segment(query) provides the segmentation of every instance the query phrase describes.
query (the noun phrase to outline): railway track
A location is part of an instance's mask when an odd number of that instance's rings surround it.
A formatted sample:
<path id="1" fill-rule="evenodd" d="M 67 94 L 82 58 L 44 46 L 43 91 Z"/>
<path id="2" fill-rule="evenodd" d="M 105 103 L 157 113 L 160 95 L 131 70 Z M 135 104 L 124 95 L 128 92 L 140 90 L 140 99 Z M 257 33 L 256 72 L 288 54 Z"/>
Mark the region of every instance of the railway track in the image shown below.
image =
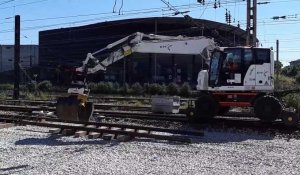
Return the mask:
<path id="1" fill-rule="evenodd" d="M 151 102 L 151 98 L 149 97 L 110 97 L 98 95 L 90 95 L 89 98 L 90 101 L 96 103 L 112 103 L 119 102 L 134 103 L 138 102 L 148 104 L 152 103 Z M 57 99 L 57 98 L 66 96 L 66 93 L 62 93 L 61 95 L 58 94 L 54 95 L 50 95 L 49 98 L 50 99 L 54 101 Z M 181 105 L 182 103 L 186 103 L 191 100 L 196 100 L 192 98 L 181 98 L 180 101 Z M 11 95 L 11 97 L 3 100 L 14 102 L 23 101 L 31 101 L 29 100 L 13 100 Z M 40 101 L 44 101 L 42 100 L 37 100 Z"/>
<path id="2" fill-rule="evenodd" d="M 184 122 L 188 121 L 184 114 L 157 114 L 146 112 L 134 112 L 122 111 L 102 110 L 97 110 L 98 109 L 94 110 L 94 115 L 104 115 L 105 117 L 120 118 L 127 118 L 138 119 L 153 120 L 170 121 L 179 122 Z M 56 110 L 55 107 L 43 106 L 35 106 L 7 105 L 0 105 L 0 110 L 4 111 L 8 111 L 27 112 L 31 113 L 34 111 L 50 111 L 54 112 Z"/>
<path id="3" fill-rule="evenodd" d="M 94 102 L 102 101 L 106 102 L 123 101 L 129 102 L 134 101 L 140 101 L 148 103 L 152 102 L 150 97 L 111 97 L 99 95 L 93 94 L 89 96 L 89 100 L 90 99 Z M 180 101 L 182 103 L 187 102 L 192 99 L 190 98 L 181 98 Z M 55 99 L 58 97 L 64 96 L 67 94 L 63 93 L 60 95 L 61 94 L 55 95 L 50 96 Z"/>
<path id="4" fill-rule="evenodd" d="M 62 133 L 66 130 L 71 130 L 71 135 L 76 135 L 76 131 L 84 131 L 88 134 L 91 133 L 98 134 L 98 136 L 103 136 L 104 133 L 109 134 L 114 134 L 114 139 L 119 135 L 126 135 L 132 137 L 139 137 L 152 138 L 162 140 L 166 140 L 184 142 L 190 142 L 190 138 L 185 135 L 194 136 L 203 136 L 203 130 L 208 130 L 212 129 L 221 132 L 228 131 L 245 132 L 256 132 L 267 133 L 276 135 L 278 134 L 282 134 L 292 138 L 300 139 L 300 124 L 294 127 L 289 127 L 285 125 L 280 121 L 276 121 L 269 123 L 264 123 L 259 120 L 255 118 L 247 118 L 243 117 L 239 118 L 227 116 L 218 117 L 195 124 L 191 123 L 185 126 L 190 125 L 196 131 L 192 131 L 173 129 L 169 129 L 161 128 L 161 123 L 159 127 L 150 127 L 143 125 L 131 125 L 101 122 L 92 122 L 70 121 L 54 118 L 35 116 L 25 115 L 21 116 L 11 115 L 0 115 L 0 122 L 4 122 L 13 123 L 21 125 L 32 125 L 46 127 L 59 128 L 60 133 Z M 153 134 L 153 132 L 162 132 L 172 134 L 180 134 L 180 136 L 160 135 Z M 91 128 L 91 126 L 95 126 Z"/>
<path id="5" fill-rule="evenodd" d="M 181 142 L 186 142 L 190 143 L 191 141 L 190 136 L 204 136 L 203 132 L 199 131 L 190 131 L 173 129 L 169 129 L 156 127 L 152 127 L 133 125 L 117 124 L 111 123 L 89 122 L 70 121 L 52 118 L 44 117 L 25 116 L 7 115 L 1 115 L 0 122 L 13 123 L 19 125 L 30 125 L 43 127 L 58 128 L 62 132 L 70 132 L 75 134 L 80 132 L 84 133 L 91 135 L 91 134 L 99 136 L 103 136 L 105 134 L 113 134 L 114 139 L 121 135 L 129 136 L 133 138 L 137 137 L 144 138 L 150 138 L 160 140 L 165 140 Z"/>
<path id="6" fill-rule="evenodd" d="M 264 130 L 265 131 L 269 129 L 274 130 L 272 129 L 283 131 L 290 131 L 299 130 L 299 125 L 295 127 L 289 127 L 284 125 L 281 121 L 277 121 L 270 123 L 263 123 L 258 118 L 254 118 L 253 114 L 249 113 L 231 112 L 223 116 L 219 116 L 209 120 L 204 121 L 200 121 L 200 124 L 191 124 L 195 127 L 200 129 L 212 127 L 213 128 L 218 128 L 222 129 L 231 128 L 235 128 L 239 129 L 248 128 L 260 131 Z M 95 117 L 100 117 L 102 114 L 105 118 L 120 119 L 132 119 L 147 120 L 162 121 L 181 122 L 186 123 L 189 121 L 184 114 L 155 114 L 147 112 L 134 112 L 122 111 L 102 110 L 98 110 L 94 110 Z M 27 106 L 5 105 L 0 105 L 0 110 L 7 111 L 29 112 L 36 111 L 42 111 L 40 110 L 49 111 L 55 111 L 55 107 L 43 106 Z"/>
<path id="7" fill-rule="evenodd" d="M 97 109 L 107 109 L 105 110 L 112 109 L 124 110 L 139 111 L 151 111 L 151 106 L 149 105 L 124 105 L 108 103 L 94 103 L 94 108 Z M 3 104 L 8 105 L 28 105 L 33 106 L 31 105 L 38 106 L 50 106 L 54 107 L 56 105 L 56 101 L 52 101 L 40 100 L 36 101 L 30 100 L 7 100 L 3 102 Z"/>
<path id="8" fill-rule="evenodd" d="M 230 112 L 222 116 L 220 116 L 207 120 L 200 121 L 200 124 L 205 124 L 220 125 L 236 127 L 246 127 L 259 126 L 257 127 L 270 126 L 280 125 L 283 123 L 277 121 L 270 123 L 263 123 L 258 118 L 254 118 L 254 114 L 250 113 L 240 112 Z M 108 118 L 119 118 L 123 119 L 127 118 L 131 119 L 150 120 L 164 121 L 179 122 L 188 122 L 188 120 L 184 114 L 157 114 L 145 112 L 134 112 L 122 111 L 100 110 L 94 110 L 95 117 L 103 115 Z M 43 106 L 42 107 L 36 106 L 27 106 L 5 105 L 0 105 L 0 110 L 5 111 L 13 111 L 31 113 L 34 111 L 39 111 L 43 110 L 48 111 L 55 111 L 55 107 Z"/>

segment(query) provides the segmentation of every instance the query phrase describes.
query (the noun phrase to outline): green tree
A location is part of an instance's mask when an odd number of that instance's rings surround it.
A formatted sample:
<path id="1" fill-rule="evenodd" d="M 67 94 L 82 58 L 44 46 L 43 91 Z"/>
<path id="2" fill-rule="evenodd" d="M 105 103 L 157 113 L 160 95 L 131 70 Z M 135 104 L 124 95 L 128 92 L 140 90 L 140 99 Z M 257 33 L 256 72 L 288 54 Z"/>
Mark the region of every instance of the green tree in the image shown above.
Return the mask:
<path id="1" fill-rule="evenodd" d="M 283 68 L 281 72 L 283 75 L 290 77 L 295 77 L 300 71 L 300 66 L 287 66 Z"/>
<path id="2" fill-rule="evenodd" d="M 141 83 L 135 82 L 137 83 L 134 83 L 131 87 L 132 92 L 135 94 L 140 95 L 144 93 L 144 89 L 143 88 L 140 84 Z"/>
<path id="3" fill-rule="evenodd" d="M 293 77 L 297 75 L 298 73 L 298 71 L 296 66 L 292 66 L 290 70 L 288 75 Z"/>
<path id="4" fill-rule="evenodd" d="M 168 84 L 168 85 L 166 89 L 167 94 L 170 95 L 178 95 L 179 91 L 179 88 L 177 84 L 175 83 L 172 83 Z"/>
<path id="5" fill-rule="evenodd" d="M 189 83 L 186 82 L 181 86 L 180 91 L 180 95 L 185 97 L 189 97 L 191 94 L 191 88 L 189 84 Z"/>
<path id="6" fill-rule="evenodd" d="M 274 67 L 276 72 L 279 71 L 277 72 L 281 72 L 281 68 L 283 67 L 283 64 L 279 61 L 276 60 L 274 63 Z"/>

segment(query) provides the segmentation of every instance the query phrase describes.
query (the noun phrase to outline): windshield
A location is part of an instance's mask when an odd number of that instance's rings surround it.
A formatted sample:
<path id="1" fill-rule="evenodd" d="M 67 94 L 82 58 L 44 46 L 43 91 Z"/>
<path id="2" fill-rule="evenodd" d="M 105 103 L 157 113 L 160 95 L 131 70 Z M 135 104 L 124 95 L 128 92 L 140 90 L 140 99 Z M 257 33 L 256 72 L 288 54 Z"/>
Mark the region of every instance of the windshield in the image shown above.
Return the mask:
<path id="1" fill-rule="evenodd" d="M 225 60 L 223 62 L 222 69 L 225 70 L 229 70 L 233 71 L 238 70 L 241 68 L 241 49 L 237 48 L 227 48 L 229 49 L 225 49 L 226 54 L 227 52 Z"/>
<path id="2" fill-rule="evenodd" d="M 218 83 L 220 62 L 221 58 L 222 55 L 220 51 L 215 51 L 212 56 L 210 68 L 210 72 L 209 81 L 211 86 L 217 85 Z"/>

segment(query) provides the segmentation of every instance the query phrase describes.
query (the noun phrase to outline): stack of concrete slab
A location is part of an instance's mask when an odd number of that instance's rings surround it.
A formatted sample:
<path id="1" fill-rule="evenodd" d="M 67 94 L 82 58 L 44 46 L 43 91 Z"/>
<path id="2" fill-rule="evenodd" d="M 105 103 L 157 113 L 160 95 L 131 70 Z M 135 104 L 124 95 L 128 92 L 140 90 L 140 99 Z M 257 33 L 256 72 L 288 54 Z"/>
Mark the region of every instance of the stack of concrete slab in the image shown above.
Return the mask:
<path id="1" fill-rule="evenodd" d="M 178 96 L 172 96 L 174 97 L 166 96 L 152 96 L 151 101 L 152 108 L 152 112 L 159 113 L 179 113 L 180 103 L 180 97 Z"/>

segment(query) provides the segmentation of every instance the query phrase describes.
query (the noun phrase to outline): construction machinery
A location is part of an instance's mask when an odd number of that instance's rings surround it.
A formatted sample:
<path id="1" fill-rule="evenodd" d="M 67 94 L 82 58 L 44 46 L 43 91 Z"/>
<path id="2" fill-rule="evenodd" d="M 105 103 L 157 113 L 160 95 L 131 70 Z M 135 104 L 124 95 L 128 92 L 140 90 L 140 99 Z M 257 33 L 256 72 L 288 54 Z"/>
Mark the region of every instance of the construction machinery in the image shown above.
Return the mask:
<path id="1" fill-rule="evenodd" d="M 273 51 L 269 48 L 243 47 L 218 47 L 213 39 L 201 36 L 196 37 L 149 35 L 137 32 L 108 45 L 104 48 L 92 53 L 88 53 L 81 67 L 75 68 L 80 78 L 72 83 L 76 85 L 68 90 L 70 96 L 59 98 L 57 104 L 57 113 L 60 118 L 76 120 L 89 120 L 93 110 L 93 104 L 87 101 L 89 92 L 86 83 L 86 76 L 100 71 L 104 71 L 112 64 L 134 53 L 154 53 L 173 54 L 200 55 L 209 66 L 209 70 L 201 70 L 198 75 L 198 82 L 197 87 L 198 93 L 194 102 L 187 110 L 187 115 L 191 121 L 196 121 L 202 118 L 210 118 L 217 115 L 221 115 L 228 111 L 231 107 L 252 107 L 256 116 L 262 120 L 267 121 L 273 121 L 280 118 L 288 125 L 293 125 L 299 122 L 299 116 L 293 111 L 286 109 L 274 89 L 274 66 Z M 101 58 L 104 52 L 108 57 Z M 95 56 L 100 54 L 100 57 Z"/>
<path id="2" fill-rule="evenodd" d="M 194 37 L 176 36 L 166 36 L 149 34 L 149 35 L 143 33 L 137 32 L 121 39 L 113 43 L 109 44 L 105 47 L 93 53 L 88 53 L 86 58 L 80 67 L 76 68 L 74 80 L 72 82 L 72 86 L 68 90 L 69 97 L 61 97 L 57 99 L 56 113 L 59 118 L 70 120 L 75 120 L 88 121 L 93 112 L 93 104 L 88 101 L 89 90 L 87 87 L 86 78 L 89 74 L 93 74 L 99 71 L 104 71 L 112 64 L 134 53 L 152 53 L 195 55 L 200 55 L 207 62 L 209 62 L 210 54 L 216 47 L 214 40 L 203 36 Z M 108 56 L 103 58 L 103 54 Z"/>

